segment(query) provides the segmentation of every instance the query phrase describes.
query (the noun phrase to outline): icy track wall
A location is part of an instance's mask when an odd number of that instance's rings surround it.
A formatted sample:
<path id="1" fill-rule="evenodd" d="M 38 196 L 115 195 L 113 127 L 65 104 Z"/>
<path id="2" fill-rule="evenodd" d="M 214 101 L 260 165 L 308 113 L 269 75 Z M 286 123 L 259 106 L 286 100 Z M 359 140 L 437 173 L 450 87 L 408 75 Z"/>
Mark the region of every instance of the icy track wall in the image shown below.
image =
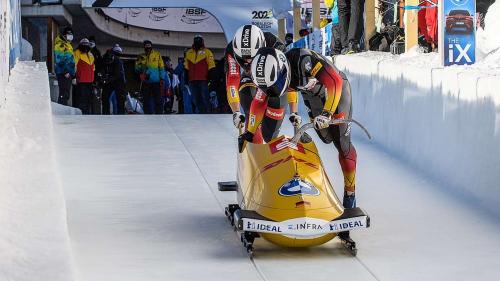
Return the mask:
<path id="1" fill-rule="evenodd" d="M 365 124 L 374 136 L 374 141 L 389 151 L 409 161 L 411 165 L 431 175 L 451 191 L 465 197 L 500 216 L 500 72 L 498 61 L 490 66 L 486 63 L 471 67 L 452 67 L 444 69 L 439 66 L 439 58 L 437 54 L 411 54 L 398 57 L 385 53 L 370 52 L 357 55 L 338 57 L 335 63 L 338 68 L 346 73 L 352 85 L 354 118 Z"/>
<path id="2" fill-rule="evenodd" d="M 0 110 L 0 280 L 31 281 L 49 280 L 54 281 L 70 281 L 74 279 L 67 227 L 65 203 L 55 164 L 52 130 L 52 117 L 47 69 L 45 63 L 25 62 L 18 62 L 12 70 L 6 90 L 6 102 Z"/>

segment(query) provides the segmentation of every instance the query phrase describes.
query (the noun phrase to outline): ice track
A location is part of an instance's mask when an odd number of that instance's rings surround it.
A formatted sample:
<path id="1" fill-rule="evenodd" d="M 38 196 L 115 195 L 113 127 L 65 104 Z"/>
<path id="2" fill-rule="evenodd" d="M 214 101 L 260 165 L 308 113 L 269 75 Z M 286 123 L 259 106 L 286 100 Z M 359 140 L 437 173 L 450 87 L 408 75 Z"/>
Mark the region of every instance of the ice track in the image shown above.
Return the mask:
<path id="1" fill-rule="evenodd" d="M 299 250 L 281 249 L 261 240 L 256 241 L 254 260 L 249 258 L 225 218 L 222 207 L 235 201 L 234 193 L 217 192 L 217 181 L 235 180 L 236 131 L 232 127 L 230 116 L 215 115 L 207 116 L 54 116 L 57 161 L 65 193 L 71 244 L 79 280 L 107 281 L 206 280 L 363 280 L 403 281 L 420 280 L 496 280 L 500 274 L 500 229 L 498 220 L 476 209 L 465 199 L 448 193 L 448 189 L 438 185 L 365 141 L 355 140 L 358 153 L 358 204 L 368 212 L 372 219 L 372 228 L 353 233 L 359 249 L 357 258 L 351 257 L 336 239 L 320 247 Z M 338 190 L 342 190 L 342 179 L 334 147 L 317 143 L 320 148 L 322 158 Z M 292 132 L 287 123 L 284 131 Z"/>

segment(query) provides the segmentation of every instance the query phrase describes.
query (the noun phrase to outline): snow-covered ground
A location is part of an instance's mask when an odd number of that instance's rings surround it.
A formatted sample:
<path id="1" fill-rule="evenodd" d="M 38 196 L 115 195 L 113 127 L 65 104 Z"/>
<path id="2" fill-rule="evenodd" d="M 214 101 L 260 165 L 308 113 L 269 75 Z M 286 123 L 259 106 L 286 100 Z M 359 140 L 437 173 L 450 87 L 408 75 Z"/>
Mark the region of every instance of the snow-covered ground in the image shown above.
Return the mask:
<path id="1" fill-rule="evenodd" d="M 12 71 L 6 90 L 6 101 L 0 111 L 0 281 L 31 281 L 46 280 L 63 281 L 74 280 L 67 228 L 65 203 L 54 159 L 54 149 L 52 133 L 52 113 L 51 115 L 47 71 L 45 63 L 19 62 Z"/>
<path id="2" fill-rule="evenodd" d="M 500 228 L 498 221 L 462 198 L 451 194 L 407 165 L 378 150 L 377 146 L 362 140 L 355 140 L 359 155 L 358 186 L 358 204 L 372 216 L 372 227 L 352 234 L 359 244 L 358 258 L 351 257 L 336 240 L 316 248 L 297 250 L 277 248 L 263 241 L 256 242 L 256 255 L 253 261 L 248 258 L 241 244 L 224 217 L 223 206 L 235 202 L 234 194 L 217 192 L 217 181 L 235 179 L 236 134 L 229 115 L 181 116 L 55 116 L 55 132 L 58 162 L 67 202 L 69 229 L 79 280 L 133 281 L 138 280 L 392 280 L 494 280 L 500 273 Z M 338 190 L 342 190 L 341 176 L 333 146 L 320 144 L 321 156 Z M 290 125 L 285 123 L 286 131 L 291 132 Z"/>

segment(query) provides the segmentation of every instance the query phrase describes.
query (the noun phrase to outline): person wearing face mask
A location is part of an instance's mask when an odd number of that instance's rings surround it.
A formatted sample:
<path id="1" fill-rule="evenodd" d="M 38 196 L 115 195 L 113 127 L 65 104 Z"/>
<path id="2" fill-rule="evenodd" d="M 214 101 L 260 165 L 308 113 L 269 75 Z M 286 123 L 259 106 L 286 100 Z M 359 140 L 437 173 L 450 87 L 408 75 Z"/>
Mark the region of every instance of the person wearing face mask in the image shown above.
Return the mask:
<path id="1" fill-rule="evenodd" d="M 91 48 L 89 40 L 87 38 L 83 38 L 80 42 L 77 49 L 74 54 L 76 67 L 76 86 L 78 98 L 78 106 L 81 110 L 83 114 L 90 114 L 92 106 L 92 85 L 94 81 L 95 61 L 94 57 L 90 51 Z"/>
<path id="2" fill-rule="evenodd" d="M 144 108 L 145 114 L 162 114 L 161 92 L 161 88 L 163 88 L 165 83 L 165 72 L 164 63 L 160 53 L 156 50 L 153 49 L 152 42 L 149 40 L 144 40 L 144 53 L 138 56 L 135 65 L 135 71 L 139 75 L 141 82 L 141 93 L 143 96 Z"/>
<path id="3" fill-rule="evenodd" d="M 59 89 L 58 103 L 64 105 L 68 105 L 68 100 L 70 96 L 70 92 L 72 84 L 72 79 L 75 74 L 75 64 L 73 46 L 72 48 L 71 42 L 73 39 L 73 32 L 71 27 L 66 27 L 61 34 L 56 37 L 54 45 L 55 71 L 57 77 Z"/>
<path id="4" fill-rule="evenodd" d="M 195 103 L 197 113 L 208 113 L 208 111 L 211 107 L 208 89 L 209 71 L 215 67 L 215 63 L 213 54 L 209 49 L 205 48 L 203 37 L 197 34 L 194 38 L 192 48 L 186 52 L 184 63 L 184 67 L 188 73 L 189 87 Z"/>

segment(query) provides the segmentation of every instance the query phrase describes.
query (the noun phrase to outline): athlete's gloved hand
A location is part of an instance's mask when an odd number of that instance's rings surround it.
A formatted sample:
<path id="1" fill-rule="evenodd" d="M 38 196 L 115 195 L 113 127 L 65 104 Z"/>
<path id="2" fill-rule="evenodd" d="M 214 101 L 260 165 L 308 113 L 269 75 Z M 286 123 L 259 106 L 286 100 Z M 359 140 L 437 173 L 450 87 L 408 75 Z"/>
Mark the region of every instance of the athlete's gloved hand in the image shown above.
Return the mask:
<path id="1" fill-rule="evenodd" d="M 314 87 L 315 87 L 318 82 L 318 80 L 316 78 L 312 77 L 313 78 L 308 78 L 308 83 L 300 88 L 307 91 L 312 91 Z"/>
<path id="2" fill-rule="evenodd" d="M 233 113 L 233 122 L 234 126 L 238 129 L 242 128 L 245 121 L 245 117 L 241 112 L 237 111 Z"/>
<path id="3" fill-rule="evenodd" d="M 315 117 L 314 120 L 314 125 L 315 129 L 319 130 L 324 129 L 329 127 L 329 123 L 331 120 L 331 115 L 329 112 L 323 111 L 323 113 L 322 114 Z"/>
<path id="4" fill-rule="evenodd" d="M 72 79 L 72 85 L 77 85 L 77 81 L 74 77 L 74 79 Z"/>
<path id="5" fill-rule="evenodd" d="M 245 133 L 241 134 L 238 138 L 238 148 L 241 154 L 244 149 L 247 141 L 248 142 L 253 142 L 253 140 L 254 134 L 253 134 L 250 132 L 246 131 Z"/>
<path id="6" fill-rule="evenodd" d="M 289 120 L 292 124 L 295 127 L 299 127 L 301 125 L 302 121 L 301 117 L 295 112 L 294 112 L 290 114 Z"/>

